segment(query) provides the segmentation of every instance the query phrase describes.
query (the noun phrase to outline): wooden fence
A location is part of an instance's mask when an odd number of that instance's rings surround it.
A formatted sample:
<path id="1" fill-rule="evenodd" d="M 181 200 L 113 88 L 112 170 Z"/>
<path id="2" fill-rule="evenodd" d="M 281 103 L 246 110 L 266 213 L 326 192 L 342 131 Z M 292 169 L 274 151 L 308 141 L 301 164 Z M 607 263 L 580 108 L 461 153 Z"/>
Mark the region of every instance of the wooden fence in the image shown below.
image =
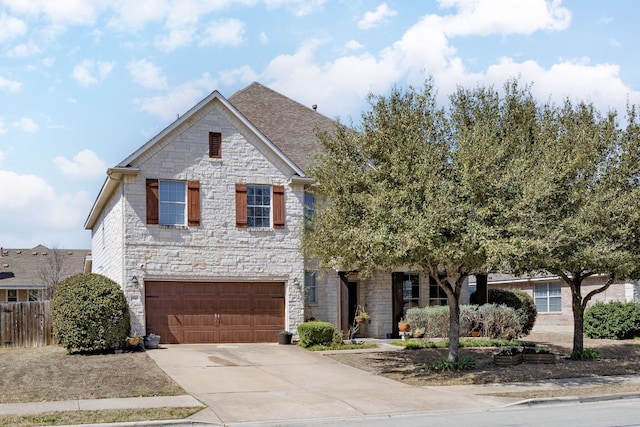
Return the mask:
<path id="1" fill-rule="evenodd" d="M 50 308 L 50 301 L 34 301 L 32 302 L 26 302 L 4 303 L 0 304 L 0 345 L 19 347 L 36 347 L 50 345 L 54 343 Z"/>

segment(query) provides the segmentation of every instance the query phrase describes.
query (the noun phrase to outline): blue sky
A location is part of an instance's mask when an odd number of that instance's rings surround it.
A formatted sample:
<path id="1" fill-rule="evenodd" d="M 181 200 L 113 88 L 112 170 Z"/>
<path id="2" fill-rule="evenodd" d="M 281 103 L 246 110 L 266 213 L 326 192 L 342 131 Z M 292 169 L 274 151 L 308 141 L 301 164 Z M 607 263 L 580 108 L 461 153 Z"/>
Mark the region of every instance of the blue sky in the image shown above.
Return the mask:
<path id="1" fill-rule="evenodd" d="M 591 101 L 604 112 L 612 107 L 623 113 L 627 101 L 640 105 L 640 70 L 637 53 L 639 2 L 632 0 L 601 1 L 591 0 L 389 0 L 385 1 L 343 0 L 0 0 L 0 247 L 28 248 L 41 244 L 63 248 L 90 248 L 90 233 L 82 227 L 109 168 L 114 166 L 213 90 L 227 97 L 256 80 L 306 105 L 318 104 L 318 111 L 332 118 L 359 120 L 368 92 L 385 93 L 393 85 L 419 84 L 432 75 L 443 103 L 456 86 L 500 85 L 511 76 L 532 83 L 535 95 L 544 100 L 570 98 Z"/>

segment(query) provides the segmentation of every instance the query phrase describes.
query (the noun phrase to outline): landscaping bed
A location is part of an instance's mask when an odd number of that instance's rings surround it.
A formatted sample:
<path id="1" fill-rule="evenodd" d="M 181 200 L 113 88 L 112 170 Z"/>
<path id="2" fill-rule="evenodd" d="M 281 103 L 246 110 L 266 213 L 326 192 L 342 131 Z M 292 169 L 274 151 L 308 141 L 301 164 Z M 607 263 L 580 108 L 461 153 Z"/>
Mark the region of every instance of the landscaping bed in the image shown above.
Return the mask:
<path id="1" fill-rule="evenodd" d="M 327 356 L 346 364 L 399 381 L 413 385 L 424 386 L 522 382 L 559 378 L 594 377 L 617 375 L 637 375 L 640 371 L 640 341 L 636 340 L 616 341 L 612 340 L 592 340 L 585 337 L 585 348 L 593 348 L 598 350 L 602 357 L 596 360 L 575 361 L 568 358 L 571 352 L 572 337 L 570 333 L 534 332 L 524 339 L 548 348 L 558 355 L 556 363 L 550 364 L 537 364 L 523 363 L 513 366 L 499 366 L 494 363 L 493 356 L 499 349 L 493 348 L 461 348 L 461 354 L 473 357 L 477 363 L 473 370 L 455 371 L 444 371 L 426 370 L 423 366 L 431 366 L 438 360 L 447 358 L 447 349 L 425 349 L 411 350 L 331 354 Z M 614 389 L 606 392 L 616 392 Z"/>

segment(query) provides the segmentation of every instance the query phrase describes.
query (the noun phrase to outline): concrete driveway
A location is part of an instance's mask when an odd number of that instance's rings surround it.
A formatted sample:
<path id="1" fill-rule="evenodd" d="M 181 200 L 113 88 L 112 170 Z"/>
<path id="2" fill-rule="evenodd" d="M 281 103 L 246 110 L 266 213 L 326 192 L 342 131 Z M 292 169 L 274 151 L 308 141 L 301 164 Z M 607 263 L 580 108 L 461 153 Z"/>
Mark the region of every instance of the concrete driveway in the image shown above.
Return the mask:
<path id="1" fill-rule="evenodd" d="M 456 409 L 475 410 L 503 405 L 505 400 L 450 392 L 434 387 L 414 387 L 344 365 L 320 354 L 307 351 L 294 345 L 262 344 L 201 344 L 197 345 L 163 345 L 160 349 L 148 351 L 148 355 L 185 390 L 209 407 L 189 419 L 214 423 L 265 422 L 388 415 L 430 411 L 450 411 Z"/>

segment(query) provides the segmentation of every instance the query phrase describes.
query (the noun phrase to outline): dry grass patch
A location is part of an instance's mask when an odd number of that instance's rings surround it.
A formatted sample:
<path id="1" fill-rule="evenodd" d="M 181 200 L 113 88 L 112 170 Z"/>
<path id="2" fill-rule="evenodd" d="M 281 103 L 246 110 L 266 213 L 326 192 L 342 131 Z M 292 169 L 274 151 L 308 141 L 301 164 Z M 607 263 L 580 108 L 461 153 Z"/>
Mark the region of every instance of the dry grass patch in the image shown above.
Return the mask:
<path id="1" fill-rule="evenodd" d="M 0 417 L 0 426 L 22 427 L 45 426 L 54 426 L 80 424 L 94 424 L 107 423 L 144 421 L 178 419 L 183 419 L 197 412 L 203 408 L 199 407 L 182 407 L 180 408 L 168 408 L 113 410 L 89 411 L 59 412 L 42 413 L 36 415 Z"/>
<path id="2" fill-rule="evenodd" d="M 0 403 L 9 403 L 126 397 L 174 395 L 185 394 L 184 390 L 165 374 L 145 352 L 135 352 L 115 354 L 85 355 L 69 355 L 62 347 L 50 346 L 37 348 L 0 348 Z"/>

